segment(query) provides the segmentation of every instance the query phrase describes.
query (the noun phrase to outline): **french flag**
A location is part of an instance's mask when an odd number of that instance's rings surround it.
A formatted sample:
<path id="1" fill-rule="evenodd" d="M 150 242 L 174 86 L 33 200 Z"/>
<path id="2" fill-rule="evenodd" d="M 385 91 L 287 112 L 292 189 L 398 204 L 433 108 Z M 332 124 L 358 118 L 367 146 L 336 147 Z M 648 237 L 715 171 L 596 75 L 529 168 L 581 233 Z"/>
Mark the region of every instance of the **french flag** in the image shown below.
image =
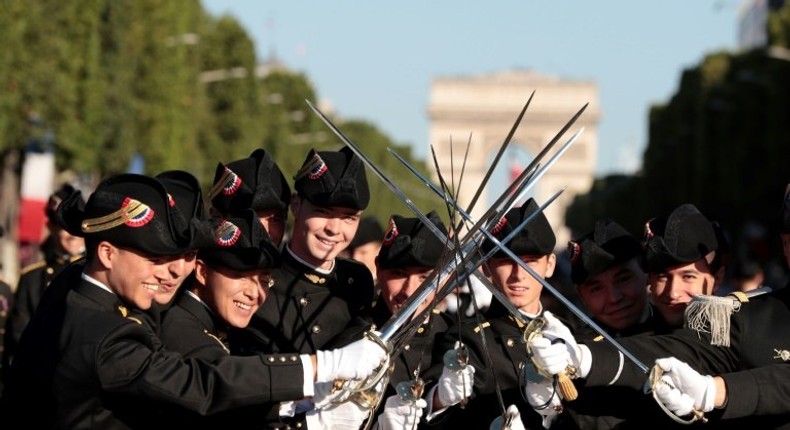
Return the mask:
<path id="1" fill-rule="evenodd" d="M 18 239 L 20 244 L 39 244 L 44 238 L 46 220 L 45 207 L 50 195 L 54 192 L 55 158 L 53 152 L 37 152 L 27 151 L 25 155 L 25 159 L 22 169 L 20 192 L 20 207 L 18 217 Z"/>

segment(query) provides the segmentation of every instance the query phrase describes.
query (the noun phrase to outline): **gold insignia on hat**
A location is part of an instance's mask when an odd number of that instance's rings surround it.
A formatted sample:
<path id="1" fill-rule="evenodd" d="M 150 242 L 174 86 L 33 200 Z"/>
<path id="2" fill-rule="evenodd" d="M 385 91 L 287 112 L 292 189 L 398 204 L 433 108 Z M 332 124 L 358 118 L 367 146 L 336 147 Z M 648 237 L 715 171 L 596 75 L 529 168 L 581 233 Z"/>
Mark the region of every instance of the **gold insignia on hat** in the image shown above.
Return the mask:
<path id="1" fill-rule="evenodd" d="M 783 360 L 784 361 L 790 361 L 790 351 L 786 350 L 773 349 L 777 355 L 776 355 L 772 358 L 779 358 Z"/>
<path id="2" fill-rule="evenodd" d="M 83 233 L 92 233 L 105 231 L 124 224 L 130 227 L 140 227 L 148 223 L 154 217 L 154 210 L 147 205 L 137 200 L 133 199 L 127 197 L 122 204 L 120 209 L 112 213 L 101 217 L 84 220 L 81 225 L 81 229 Z"/>
<path id="3" fill-rule="evenodd" d="M 304 276 L 310 281 L 315 284 L 323 284 L 326 282 L 326 278 L 320 276 L 315 274 L 305 273 Z"/>

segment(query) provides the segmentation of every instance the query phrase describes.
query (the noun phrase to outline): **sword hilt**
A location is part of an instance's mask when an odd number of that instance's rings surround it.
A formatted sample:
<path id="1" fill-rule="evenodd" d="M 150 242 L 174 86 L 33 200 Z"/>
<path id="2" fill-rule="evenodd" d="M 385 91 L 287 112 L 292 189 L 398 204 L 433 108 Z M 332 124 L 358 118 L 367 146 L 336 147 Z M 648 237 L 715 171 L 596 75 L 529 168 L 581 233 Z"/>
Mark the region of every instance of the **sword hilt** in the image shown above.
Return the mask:
<path id="1" fill-rule="evenodd" d="M 453 349 L 446 351 L 443 357 L 444 365 L 449 369 L 455 371 L 461 371 L 468 365 L 469 359 L 469 353 L 465 344 L 459 342 L 459 345 Z M 459 405 L 462 409 L 465 408 L 468 402 L 468 396 L 465 396 L 459 403 Z"/>

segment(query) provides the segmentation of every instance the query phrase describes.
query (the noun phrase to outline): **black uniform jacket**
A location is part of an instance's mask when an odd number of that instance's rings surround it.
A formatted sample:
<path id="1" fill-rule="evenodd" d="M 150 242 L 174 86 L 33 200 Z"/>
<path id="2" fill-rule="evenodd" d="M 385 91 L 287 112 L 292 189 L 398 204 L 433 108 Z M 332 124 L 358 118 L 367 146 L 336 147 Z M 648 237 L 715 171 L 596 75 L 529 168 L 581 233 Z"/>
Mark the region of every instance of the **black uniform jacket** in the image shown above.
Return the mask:
<path id="1" fill-rule="evenodd" d="M 49 238 L 45 241 L 44 258 L 23 268 L 20 274 L 15 294 L 14 305 L 11 309 L 6 326 L 7 332 L 5 336 L 6 363 L 9 363 L 24 330 L 31 319 L 43 296 L 46 288 L 57 275 L 68 265 L 81 256 L 71 258 L 58 255 L 52 250 L 53 246 L 48 244 L 54 239 Z"/>
<path id="2" fill-rule="evenodd" d="M 267 299 L 253 317 L 248 327 L 243 330 L 231 330 L 230 346 L 234 354 L 246 355 L 260 351 L 286 353 L 290 352 L 313 353 L 317 350 L 340 346 L 337 339 L 360 339 L 363 331 L 371 327 L 371 306 L 374 289 L 371 272 L 361 263 L 345 259 L 336 258 L 334 270 L 328 275 L 322 274 L 296 260 L 287 248 L 283 253 L 283 265 L 273 272 L 274 284 Z M 348 330 L 360 332 L 355 336 L 347 335 Z"/>
<path id="3" fill-rule="evenodd" d="M 394 357 L 391 362 L 392 370 L 389 376 L 389 383 L 383 395 L 377 415 L 382 412 L 387 398 L 397 393 L 397 386 L 401 383 L 411 383 L 415 378 L 415 373 L 422 379 L 425 385 L 425 395 L 427 391 L 427 387 L 436 382 L 442 371 L 442 355 L 434 356 L 434 349 L 438 337 L 442 335 L 454 324 L 450 316 L 437 309 L 433 309 L 428 319 L 419 326 L 411 339 L 403 347 L 401 353 Z M 392 315 L 384 303 L 383 299 L 379 299 L 373 310 L 375 325 L 380 328 L 390 319 Z"/>
<path id="4" fill-rule="evenodd" d="M 176 297 L 173 305 L 163 315 L 161 329 L 161 338 L 165 348 L 179 353 L 188 358 L 201 358 L 213 363 L 229 355 L 227 340 L 227 324 L 204 304 L 187 292 L 183 292 Z M 164 413 L 163 422 L 171 424 L 169 428 L 226 428 L 245 429 L 264 428 L 267 424 L 265 417 L 268 415 L 278 417 L 279 403 L 273 402 L 265 406 L 257 405 L 245 408 L 235 408 L 231 410 L 205 417 L 180 408 L 168 408 Z M 300 358 L 295 354 L 290 354 L 285 358 L 291 362 L 296 362 Z M 291 385 L 300 381 L 289 381 Z"/>
<path id="5" fill-rule="evenodd" d="M 786 303 L 776 298 L 772 293 L 751 298 L 748 302 L 741 303 L 740 308 L 730 316 L 730 346 L 711 345 L 709 333 L 683 328 L 668 335 L 656 336 L 637 336 L 621 339 L 621 344 L 647 366 L 652 367 L 656 358 L 673 356 L 685 362 L 702 374 L 716 375 L 737 372 L 742 384 L 736 386 L 739 391 L 733 398 L 746 397 L 752 400 L 746 404 L 730 400 L 724 409 L 714 411 L 708 414 L 713 418 L 706 426 L 731 427 L 742 427 L 748 425 L 754 428 L 790 428 L 790 414 L 774 415 L 722 420 L 718 418 L 744 416 L 752 413 L 788 412 L 787 388 L 788 378 L 787 367 L 790 363 L 790 312 Z M 587 342 L 593 356 L 592 367 L 586 381 L 588 386 L 618 385 L 641 390 L 647 378 L 645 373 L 607 342 Z M 784 383 L 784 387 L 762 388 L 759 383 L 768 381 L 778 385 Z"/>
<path id="6" fill-rule="evenodd" d="M 575 383 L 580 394 L 576 401 L 564 402 L 565 411 L 554 422 L 551 430 L 566 429 L 584 429 L 597 430 L 643 428 L 652 423 L 653 415 L 662 414 L 652 398 L 635 393 L 631 387 L 586 387 L 584 379 L 577 379 Z M 649 305 L 647 318 L 643 321 L 620 331 L 616 331 L 603 325 L 598 324 L 608 334 L 618 339 L 630 336 L 667 334 L 673 331 L 654 307 Z M 573 336 L 580 342 L 604 341 L 602 335 L 580 320 L 581 324 Z"/>
<path id="7" fill-rule="evenodd" d="M 511 315 L 504 306 L 495 300 L 484 314 L 482 323 L 474 317 L 464 320 L 461 329 L 461 339 L 469 347 L 470 364 L 475 366 L 474 392 L 464 409 L 457 405 L 447 412 L 448 416 L 444 418 L 443 428 L 464 428 L 487 429 L 493 420 L 501 415 L 503 411 L 498 399 L 497 388 L 501 391 L 504 407 L 514 403 L 519 409 L 524 425 L 528 428 L 542 429 L 541 418 L 523 398 L 520 380 L 522 369 L 527 358 L 526 346 L 522 339 L 525 327 Z M 451 328 L 443 338 L 440 350 L 452 349 L 459 336 Z"/>
<path id="8" fill-rule="evenodd" d="M 22 337 L 4 397 L 9 403 L 6 415 L 9 423 L 18 423 L 26 428 L 114 429 L 149 428 L 154 424 L 149 415 L 150 409 L 139 406 L 154 402 L 177 405 L 196 412 L 207 414 L 233 407 L 301 397 L 303 376 L 302 363 L 265 356 L 245 357 L 226 357 L 212 364 L 200 359 L 184 359 L 180 354 L 164 350 L 159 340 L 147 326 L 124 316 L 127 311 L 116 295 L 82 279 L 77 285 L 51 285 L 37 313 Z"/>

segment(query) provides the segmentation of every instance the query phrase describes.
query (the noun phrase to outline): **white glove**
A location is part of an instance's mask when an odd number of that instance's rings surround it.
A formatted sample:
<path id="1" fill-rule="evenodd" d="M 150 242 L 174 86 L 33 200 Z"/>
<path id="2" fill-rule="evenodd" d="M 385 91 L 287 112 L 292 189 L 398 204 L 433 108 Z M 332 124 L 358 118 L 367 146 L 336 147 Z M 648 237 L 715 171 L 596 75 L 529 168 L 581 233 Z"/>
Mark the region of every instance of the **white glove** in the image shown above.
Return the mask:
<path id="1" fill-rule="evenodd" d="M 438 400 L 442 407 L 449 407 L 459 403 L 462 400 L 470 396 L 473 388 L 475 368 L 471 365 L 467 365 L 459 370 L 450 370 L 445 366 L 438 381 L 437 390 Z"/>
<path id="2" fill-rule="evenodd" d="M 533 363 L 540 369 L 544 369 L 551 374 L 557 374 L 565 370 L 568 365 L 575 367 L 578 373 L 578 377 L 586 377 L 591 366 L 591 354 L 586 354 L 587 362 L 582 364 L 583 353 L 569 329 L 549 311 L 545 311 L 543 315 L 546 320 L 546 324 L 541 331 L 542 336 L 536 336 L 529 341 L 529 349 L 532 353 Z"/>
<path id="3" fill-rule="evenodd" d="M 520 412 L 514 403 L 507 407 L 506 415 L 509 416 L 509 426 L 506 428 L 509 430 L 526 430 L 520 416 Z M 499 430 L 504 428 L 504 420 L 501 415 L 493 420 L 489 428 L 492 430 Z"/>
<path id="4" fill-rule="evenodd" d="M 423 415 L 423 409 L 427 407 L 427 403 L 424 399 L 419 399 L 415 401 L 404 400 L 397 395 L 394 395 L 387 398 L 383 412 L 379 415 L 377 423 L 377 430 L 388 430 L 415 429 Z"/>
<path id="5" fill-rule="evenodd" d="M 526 385 L 525 392 L 526 397 L 530 405 L 536 412 L 542 416 L 542 424 L 544 428 L 549 429 L 553 421 L 563 410 L 559 391 L 555 387 L 552 379 L 546 379 L 541 382 L 536 382 L 528 381 Z"/>
<path id="6" fill-rule="evenodd" d="M 316 351 L 317 360 L 316 383 L 330 382 L 336 379 L 342 379 L 346 380 L 353 379 L 363 379 L 372 374 L 377 367 L 384 361 L 387 355 L 385 350 L 375 342 L 366 338 L 354 342 L 342 348 L 326 351 Z"/>
<path id="7" fill-rule="evenodd" d="M 341 401 L 341 397 L 348 393 L 344 390 L 334 390 L 334 383 L 314 383 L 314 395 L 312 399 L 315 407 L 320 409 L 327 407 L 332 403 L 337 403 Z"/>
<path id="8" fill-rule="evenodd" d="M 661 379 L 666 384 L 659 384 L 656 390 L 656 397 L 669 409 L 678 416 L 684 416 L 689 414 L 695 409 L 705 412 L 709 412 L 714 409 L 716 393 L 714 378 L 709 375 L 702 375 L 693 369 L 686 363 L 672 357 L 657 359 L 656 363 L 664 372 Z"/>
<path id="9" fill-rule="evenodd" d="M 329 405 L 322 409 L 317 409 L 307 412 L 306 417 L 307 427 L 312 430 L 317 429 L 326 429 L 330 430 L 337 429 L 359 429 L 369 415 L 369 410 L 358 405 L 351 401 Z"/>

